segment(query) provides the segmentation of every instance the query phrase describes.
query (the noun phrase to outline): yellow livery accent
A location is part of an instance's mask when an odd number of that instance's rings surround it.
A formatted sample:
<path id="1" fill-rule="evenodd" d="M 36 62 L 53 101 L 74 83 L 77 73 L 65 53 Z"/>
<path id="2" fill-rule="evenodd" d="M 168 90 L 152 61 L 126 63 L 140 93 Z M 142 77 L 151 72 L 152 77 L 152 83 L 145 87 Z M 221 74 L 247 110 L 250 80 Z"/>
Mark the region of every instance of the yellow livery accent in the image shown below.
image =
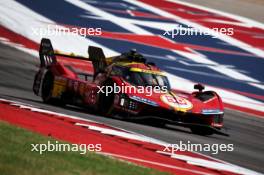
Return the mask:
<path id="1" fill-rule="evenodd" d="M 158 71 L 149 70 L 137 68 L 130 68 L 130 71 L 136 72 L 140 72 L 153 74 L 160 75 L 164 76 L 166 74 L 164 72 Z"/>

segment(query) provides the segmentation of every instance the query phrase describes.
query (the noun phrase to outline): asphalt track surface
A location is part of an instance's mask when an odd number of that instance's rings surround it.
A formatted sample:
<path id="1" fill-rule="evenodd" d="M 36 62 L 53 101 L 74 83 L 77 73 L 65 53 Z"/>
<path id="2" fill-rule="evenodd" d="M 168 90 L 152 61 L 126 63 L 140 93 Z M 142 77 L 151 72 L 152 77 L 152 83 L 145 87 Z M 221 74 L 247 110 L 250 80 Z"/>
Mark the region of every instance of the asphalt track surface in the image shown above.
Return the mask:
<path id="1" fill-rule="evenodd" d="M 63 108 L 43 104 L 41 98 L 34 95 L 32 91 L 33 78 L 38 68 L 39 59 L 21 51 L 6 45 L 0 44 L 0 97 L 23 102 L 49 110 L 77 116 L 88 119 L 104 123 L 110 125 L 122 128 L 164 141 L 171 143 L 179 144 L 179 140 L 186 144 L 188 140 L 192 143 L 211 144 L 219 143 L 220 144 L 234 144 L 234 152 L 221 152 L 218 154 L 214 155 L 204 152 L 206 154 L 253 170 L 264 173 L 264 167 L 263 165 L 264 159 L 263 155 L 264 151 L 264 119 L 258 118 L 234 111 L 226 110 L 225 113 L 225 131 L 230 134 L 230 137 L 215 135 L 206 137 L 192 134 L 188 128 L 176 127 L 166 127 L 162 128 L 155 126 L 151 126 L 151 124 L 130 122 L 117 120 L 95 115 L 90 113 L 87 111 L 70 106 Z"/>

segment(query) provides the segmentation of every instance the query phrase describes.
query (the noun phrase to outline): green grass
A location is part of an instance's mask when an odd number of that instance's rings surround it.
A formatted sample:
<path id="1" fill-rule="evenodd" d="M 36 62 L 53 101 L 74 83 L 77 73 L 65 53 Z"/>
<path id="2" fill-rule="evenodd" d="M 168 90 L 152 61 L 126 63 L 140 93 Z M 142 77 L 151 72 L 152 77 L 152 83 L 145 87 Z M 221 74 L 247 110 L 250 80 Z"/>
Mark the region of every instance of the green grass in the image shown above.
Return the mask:
<path id="1" fill-rule="evenodd" d="M 52 142 L 55 143 L 55 140 L 49 137 L 45 137 L 41 135 L 13 126 L 4 122 L 0 122 L 0 175 L 34 175 L 38 174 L 57 175 L 128 175 L 136 175 L 149 174 L 156 175 L 167 174 L 152 169 L 141 167 L 93 153 L 88 153 L 83 155 L 78 152 L 46 152 L 41 155 L 37 152 L 31 151 L 31 144 Z"/>

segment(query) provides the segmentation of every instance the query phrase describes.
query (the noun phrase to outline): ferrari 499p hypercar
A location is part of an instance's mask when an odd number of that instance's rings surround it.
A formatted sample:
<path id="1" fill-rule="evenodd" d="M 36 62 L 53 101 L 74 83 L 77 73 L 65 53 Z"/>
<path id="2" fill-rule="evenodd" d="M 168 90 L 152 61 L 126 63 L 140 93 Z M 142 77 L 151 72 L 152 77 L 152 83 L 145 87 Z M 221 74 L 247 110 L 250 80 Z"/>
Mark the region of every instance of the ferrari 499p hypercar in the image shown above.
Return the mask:
<path id="1" fill-rule="evenodd" d="M 93 109 L 102 115 L 112 117 L 117 116 L 121 116 L 128 119 L 153 118 L 159 119 L 166 123 L 179 125 L 189 127 L 193 133 L 204 135 L 210 135 L 214 133 L 223 134 L 220 130 L 223 126 L 223 121 L 224 111 L 222 101 L 218 94 L 213 91 L 204 91 L 204 86 L 200 84 L 195 84 L 193 93 L 188 93 L 171 89 L 170 84 L 165 73 L 158 68 L 154 63 L 149 62 L 140 54 L 135 49 L 114 57 L 110 57 L 106 58 L 101 48 L 89 46 L 88 51 L 88 58 L 54 51 L 50 40 L 43 38 L 40 45 L 39 55 L 40 59 L 40 67 L 35 77 L 33 88 L 34 93 L 42 98 L 45 103 L 65 105 L 69 104 L 83 107 Z"/>

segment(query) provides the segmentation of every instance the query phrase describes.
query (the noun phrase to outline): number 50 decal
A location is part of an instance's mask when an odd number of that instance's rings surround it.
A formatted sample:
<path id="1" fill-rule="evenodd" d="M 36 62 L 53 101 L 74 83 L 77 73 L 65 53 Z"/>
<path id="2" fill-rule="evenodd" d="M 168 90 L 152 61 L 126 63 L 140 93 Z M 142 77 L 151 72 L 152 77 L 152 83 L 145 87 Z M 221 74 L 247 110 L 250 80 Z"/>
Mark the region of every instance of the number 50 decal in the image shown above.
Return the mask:
<path id="1" fill-rule="evenodd" d="M 161 98 L 162 101 L 172 107 L 176 109 L 175 110 L 181 111 L 185 112 L 193 107 L 192 103 L 186 99 L 178 96 L 176 95 L 172 96 L 171 94 L 164 94 L 166 95 L 162 95 Z"/>

